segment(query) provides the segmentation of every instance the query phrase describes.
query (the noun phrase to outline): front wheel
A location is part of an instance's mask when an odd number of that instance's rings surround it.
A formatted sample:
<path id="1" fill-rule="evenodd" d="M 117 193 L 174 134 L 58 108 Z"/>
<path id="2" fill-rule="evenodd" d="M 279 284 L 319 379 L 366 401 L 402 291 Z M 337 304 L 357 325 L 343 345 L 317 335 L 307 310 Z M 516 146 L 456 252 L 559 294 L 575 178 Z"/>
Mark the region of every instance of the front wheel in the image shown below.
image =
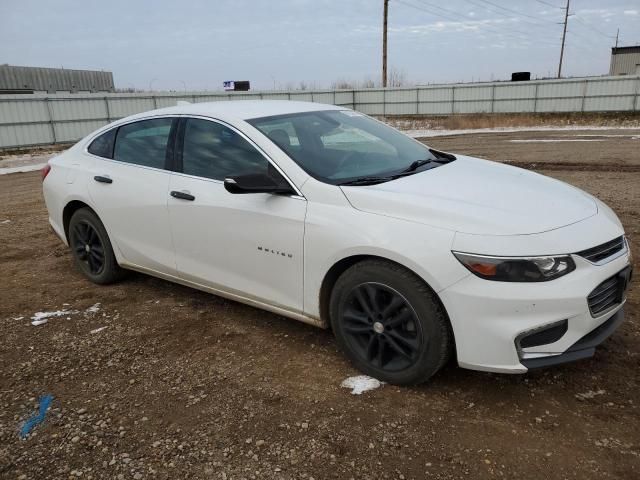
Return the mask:
<path id="1" fill-rule="evenodd" d="M 119 280 L 123 275 L 123 271 L 118 265 L 107 233 L 101 221 L 93 211 L 87 208 L 82 208 L 73 213 L 69 223 L 69 243 L 75 264 L 90 281 L 99 284 L 108 284 Z"/>
<path id="2" fill-rule="evenodd" d="M 336 283 L 332 292 L 330 303 L 331 324 L 339 346 L 358 369 L 375 378 L 393 384 L 413 384 L 425 381 L 435 374 L 447 361 L 451 350 L 452 338 L 448 320 L 442 307 L 429 287 L 413 273 L 396 264 L 380 260 L 371 260 L 356 264 L 343 273 Z"/>

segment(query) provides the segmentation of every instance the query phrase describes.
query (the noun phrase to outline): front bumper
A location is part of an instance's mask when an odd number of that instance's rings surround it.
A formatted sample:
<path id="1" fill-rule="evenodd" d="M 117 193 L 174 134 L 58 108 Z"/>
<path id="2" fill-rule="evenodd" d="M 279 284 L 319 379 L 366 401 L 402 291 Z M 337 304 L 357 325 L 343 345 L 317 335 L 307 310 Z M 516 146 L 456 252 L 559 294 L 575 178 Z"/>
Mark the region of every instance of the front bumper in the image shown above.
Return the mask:
<path id="1" fill-rule="evenodd" d="M 587 302 L 588 295 L 601 283 L 629 266 L 630 258 L 628 252 L 604 265 L 596 266 L 575 255 L 576 270 L 565 276 L 549 282 L 525 283 L 492 282 L 470 275 L 439 293 L 441 299 L 449 315 L 455 338 L 458 362 L 461 367 L 479 370 L 506 373 L 523 373 L 531 369 L 562 363 L 592 356 L 596 346 L 606 339 L 622 323 L 624 299 L 615 306 L 593 317 Z M 523 348 L 519 347 L 519 341 L 523 336 L 559 324 L 567 329 L 550 343 Z"/>
<path id="2" fill-rule="evenodd" d="M 525 359 L 521 359 L 521 363 L 529 370 L 548 367 L 592 357 L 595 353 L 596 347 L 605 341 L 620 325 L 624 319 L 624 309 L 620 308 L 617 312 L 595 329 L 590 332 L 579 340 L 563 353 L 558 355 L 550 355 Z"/>

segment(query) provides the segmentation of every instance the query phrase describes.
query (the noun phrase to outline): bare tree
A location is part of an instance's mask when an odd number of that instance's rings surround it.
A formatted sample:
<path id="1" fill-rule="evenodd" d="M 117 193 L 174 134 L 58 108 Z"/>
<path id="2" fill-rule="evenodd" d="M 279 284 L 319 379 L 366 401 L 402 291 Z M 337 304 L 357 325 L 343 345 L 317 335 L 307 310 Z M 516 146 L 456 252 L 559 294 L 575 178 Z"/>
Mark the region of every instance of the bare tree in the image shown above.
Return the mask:
<path id="1" fill-rule="evenodd" d="M 331 84 L 331 89 L 352 89 L 357 88 L 357 85 L 345 79 L 338 79 Z"/>
<path id="2" fill-rule="evenodd" d="M 368 78 L 364 80 L 363 81 L 361 85 L 362 88 L 375 88 L 376 86 L 374 80 Z"/>
<path id="3" fill-rule="evenodd" d="M 400 87 L 407 86 L 408 84 L 404 71 L 398 70 L 395 68 L 391 68 L 388 74 L 388 87 Z"/>

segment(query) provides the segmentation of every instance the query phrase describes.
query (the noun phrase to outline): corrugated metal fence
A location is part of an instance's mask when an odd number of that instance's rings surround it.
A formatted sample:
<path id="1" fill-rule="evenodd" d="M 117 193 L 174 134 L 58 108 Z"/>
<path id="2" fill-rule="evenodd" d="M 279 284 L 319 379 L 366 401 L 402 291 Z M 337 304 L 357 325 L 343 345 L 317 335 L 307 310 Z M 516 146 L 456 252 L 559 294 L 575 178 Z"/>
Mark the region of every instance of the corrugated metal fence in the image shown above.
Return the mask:
<path id="1" fill-rule="evenodd" d="M 5 148 L 71 142 L 112 121 L 136 113 L 174 105 L 176 101 L 203 102 L 248 99 L 278 99 L 308 101 L 346 106 L 367 114 L 379 116 L 464 114 L 475 113 L 556 112 L 640 111 L 640 76 L 622 76 L 522 82 L 512 83 L 504 82 L 423 86 L 411 88 L 274 92 L 215 93 L 99 94 L 33 95 L 0 96 L 0 148 Z"/>

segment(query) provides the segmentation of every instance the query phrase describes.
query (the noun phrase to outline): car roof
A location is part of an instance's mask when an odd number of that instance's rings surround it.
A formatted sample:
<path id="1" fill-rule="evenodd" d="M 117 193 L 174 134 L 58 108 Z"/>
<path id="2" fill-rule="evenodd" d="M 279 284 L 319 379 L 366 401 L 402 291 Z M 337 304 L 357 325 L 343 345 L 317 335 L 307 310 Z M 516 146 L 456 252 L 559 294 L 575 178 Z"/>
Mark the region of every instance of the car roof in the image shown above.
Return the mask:
<path id="1" fill-rule="evenodd" d="M 297 113 L 314 111 L 331 110 L 342 110 L 346 108 L 332 105 L 310 102 L 279 100 L 221 100 L 221 101 L 186 104 L 146 112 L 128 117 L 129 120 L 152 115 L 197 115 L 208 116 L 223 120 L 246 120 L 256 118 Z"/>

